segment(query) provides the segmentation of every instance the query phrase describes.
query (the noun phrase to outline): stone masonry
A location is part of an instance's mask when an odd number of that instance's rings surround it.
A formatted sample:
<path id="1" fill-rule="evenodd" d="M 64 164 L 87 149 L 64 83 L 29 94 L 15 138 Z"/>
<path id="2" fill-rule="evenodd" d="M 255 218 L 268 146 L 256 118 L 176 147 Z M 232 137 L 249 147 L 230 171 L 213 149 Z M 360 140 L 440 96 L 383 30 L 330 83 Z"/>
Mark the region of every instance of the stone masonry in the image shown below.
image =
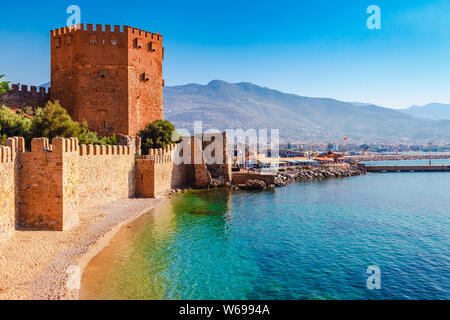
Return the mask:
<path id="1" fill-rule="evenodd" d="M 20 86 L 16 85 L 12 85 L 11 89 L 4 94 L 0 96 L 0 106 L 5 105 L 11 108 L 23 109 L 28 106 L 34 108 L 40 107 L 44 107 L 48 100 L 50 100 L 50 90 L 46 90 L 45 88 L 39 88 L 39 90 L 34 85 L 29 88 L 25 85 Z"/>
<path id="2" fill-rule="evenodd" d="M 29 228 L 39 230 L 63 231 L 77 224 L 84 209 L 116 200 L 134 197 L 160 197 L 175 189 L 189 187 L 213 187 L 211 178 L 217 175 L 223 175 L 224 183 L 231 183 L 231 164 L 227 162 L 226 151 L 216 165 L 212 164 L 207 165 L 203 159 L 203 152 L 209 143 L 204 144 L 200 152 L 200 164 L 186 163 L 176 164 L 173 157 L 180 154 L 182 144 L 173 144 L 163 149 L 151 150 L 149 155 L 140 156 L 140 139 L 121 137 L 117 139 L 124 145 L 110 146 L 79 145 L 77 138 L 54 138 L 51 145 L 47 138 L 32 139 L 30 152 L 25 151 L 25 141 L 21 136 L 7 139 L 7 146 L 0 146 L 0 232 L 0 241 L 7 237 L 15 228 Z M 187 139 L 189 150 L 193 144 L 194 139 Z"/>

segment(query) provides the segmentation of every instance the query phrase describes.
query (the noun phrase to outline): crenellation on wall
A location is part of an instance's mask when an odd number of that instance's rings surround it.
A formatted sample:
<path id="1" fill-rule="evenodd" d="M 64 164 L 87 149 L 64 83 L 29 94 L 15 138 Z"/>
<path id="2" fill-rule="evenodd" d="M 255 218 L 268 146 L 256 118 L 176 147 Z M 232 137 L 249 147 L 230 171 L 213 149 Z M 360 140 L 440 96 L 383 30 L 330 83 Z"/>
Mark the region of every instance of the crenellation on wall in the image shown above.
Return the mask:
<path id="1" fill-rule="evenodd" d="M 3 163 L 12 162 L 12 152 L 10 147 L 2 146 L 0 148 L 0 163 Z"/>
<path id="2" fill-rule="evenodd" d="M 136 196 L 147 197 L 161 197 L 175 189 L 196 186 L 208 187 L 212 185 L 210 179 L 212 174 L 222 174 L 227 180 L 226 171 L 228 164 L 206 165 L 204 159 L 199 164 L 183 163 L 177 165 L 174 161 L 176 153 L 180 151 L 181 144 L 172 144 L 163 148 L 150 150 L 149 155 L 139 156 L 136 149 L 140 144 L 139 139 L 123 137 L 119 139 L 121 144 L 116 146 L 80 145 L 76 138 L 54 138 L 51 142 L 46 138 L 32 139 L 30 152 L 25 152 L 25 139 L 16 137 L 7 139 L 7 146 L 0 147 L 0 176 L 3 182 L 0 186 L 0 236 L 8 234 L 16 227 L 43 230 L 63 231 L 77 224 L 84 209 L 117 200 Z M 200 177 L 201 171 L 206 177 Z"/>
<path id="3" fill-rule="evenodd" d="M 58 28 L 50 31 L 51 37 L 56 37 L 63 36 L 69 34 L 84 32 L 93 33 L 99 32 L 100 33 L 130 33 L 130 34 L 142 36 L 146 38 L 150 38 L 155 40 L 162 41 L 163 36 L 158 33 L 154 33 L 140 29 L 128 26 L 122 26 L 118 25 L 110 26 L 112 25 L 94 24 L 78 24 L 73 26 Z"/>
<path id="4" fill-rule="evenodd" d="M 22 227 L 62 231 L 77 224 L 79 220 L 79 212 L 81 208 L 97 205 L 110 201 L 132 197 L 134 195 L 135 185 L 134 177 L 135 163 L 134 156 L 130 151 L 129 147 L 121 146 L 108 146 L 79 145 L 77 138 L 54 138 L 51 146 L 48 139 L 44 138 L 32 139 L 31 152 L 20 153 L 18 223 Z"/>
<path id="5" fill-rule="evenodd" d="M 47 102 L 50 98 L 50 90 L 43 87 L 38 88 L 34 86 L 22 85 L 16 84 L 12 84 L 11 89 L 6 92 L 0 96 L 0 106 L 5 105 L 11 108 L 19 109 L 23 109 L 28 106 L 34 108 L 40 107 L 44 107 Z"/>

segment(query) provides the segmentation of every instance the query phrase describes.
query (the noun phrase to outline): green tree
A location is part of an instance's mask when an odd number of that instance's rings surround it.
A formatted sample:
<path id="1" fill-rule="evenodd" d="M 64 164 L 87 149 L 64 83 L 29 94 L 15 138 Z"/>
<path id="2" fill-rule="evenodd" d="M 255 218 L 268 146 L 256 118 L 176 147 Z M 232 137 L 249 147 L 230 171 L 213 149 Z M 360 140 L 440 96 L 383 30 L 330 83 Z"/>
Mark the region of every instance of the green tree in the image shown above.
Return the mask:
<path id="1" fill-rule="evenodd" d="M 30 135 L 31 121 L 29 118 L 22 115 L 14 112 L 9 108 L 3 105 L 0 109 L 0 144 L 4 144 L 8 137 L 20 136 L 29 139 Z"/>
<path id="2" fill-rule="evenodd" d="M 172 138 L 175 132 L 175 128 L 173 124 L 166 120 L 157 120 L 152 123 L 148 124 L 145 129 L 140 131 L 138 135 L 142 140 L 142 146 L 141 144 L 143 154 L 148 154 L 150 148 L 151 149 L 163 148 L 172 143 Z"/>
<path id="3" fill-rule="evenodd" d="M 9 90 L 9 83 L 11 82 L 2 81 L 4 82 L 0 81 L 0 94 L 2 94 Z M 0 75 L 0 80 L 6 76 L 4 75 Z"/>
<path id="4" fill-rule="evenodd" d="M 87 122 L 83 121 L 81 124 L 73 120 L 64 108 L 62 108 L 58 101 L 54 102 L 49 101 L 45 107 L 46 108 L 38 108 L 34 113 L 34 117 L 32 118 L 31 133 L 31 137 L 45 137 L 50 139 L 50 140 L 56 137 L 60 137 L 65 138 L 74 137 L 78 138 L 80 144 L 95 144 L 97 145 L 102 144 L 107 145 L 116 143 L 116 136 L 108 137 L 101 137 L 99 138 L 95 132 L 89 131 Z"/>
<path id="5" fill-rule="evenodd" d="M 32 138 L 36 138 L 45 137 L 51 140 L 56 137 L 61 137 L 65 138 L 74 137 L 78 138 L 80 144 L 97 144 L 109 145 L 116 144 L 116 136 L 106 137 L 98 137 L 95 132 L 89 131 L 87 121 L 80 123 L 72 120 L 70 116 L 64 108 L 57 102 L 50 102 L 50 100 L 44 108 L 39 108 L 33 112 L 34 116 L 30 114 L 30 108 L 26 108 L 24 111 L 20 110 L 16 113 L 6 106 L 0 107 L 0 144 L 4 144 L 8 137 L 20 136 L 25 138 L 27 147 L 30 146 Z"/>
<path id="6" fill-rule="evenodd" d="M 44 108 L 38 108 L 35 113 L 35 115 L 32 120 L 31 133 L 33 137 L 46 137 L 50 139 L 57 137 L 67 138 L 72 137 L 78 137 L 82 130 L 80 124 L 72 120 L 70 116 L 64 108 L 62 108 L 58 101 L 54 102 L 49 101 Z"/>

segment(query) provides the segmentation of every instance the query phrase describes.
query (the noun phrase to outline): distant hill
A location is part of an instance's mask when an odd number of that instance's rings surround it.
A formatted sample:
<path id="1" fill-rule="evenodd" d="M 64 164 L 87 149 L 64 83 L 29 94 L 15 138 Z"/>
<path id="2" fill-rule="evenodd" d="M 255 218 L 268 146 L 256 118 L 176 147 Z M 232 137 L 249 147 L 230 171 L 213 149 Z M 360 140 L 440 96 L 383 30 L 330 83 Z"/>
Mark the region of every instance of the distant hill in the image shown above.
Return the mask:
<path id="1" fill-rule="evenodd" d="M 47 82 L 47 83 L 40 85 L 39 86 L 39 87 L 50 88 L 51 86 L 51 82 Z"/>
<path id="2" fill-rule="evenodd" d="M 435 142 L 442 141 L 450 141 L 450 121 L 436 121 L 421 119 L 398 111 L 369 104 L 349 103 L 327 98 L 313 98 L 284 93 L 250 83 L 239 83 L 233 84 L 218 80 L 214 80 L 207 85 L 192 84 L 164 88 L 165 103 L 165 118 L 171 121 L 179 128 L 184 128 L 192 130 L 193 121 L 202 120 L 205 128 L 216 128 L 222 130 L 230 128 L 269 128 L 280 129 L 280 134 L 283 140 L 317 142 L 341 141 L 346 135 L 354 142 L 390 142 L 423 141 L 430 140 Z"/>
<path id="3" fill-rule="evenodd" d="M 450 120 L 450 105 L 448 104 L 431 103 L 424 106 L 412 106 L 406 109 L 399 110 L 407 114 L 426 119 L 441 120 Z"/>

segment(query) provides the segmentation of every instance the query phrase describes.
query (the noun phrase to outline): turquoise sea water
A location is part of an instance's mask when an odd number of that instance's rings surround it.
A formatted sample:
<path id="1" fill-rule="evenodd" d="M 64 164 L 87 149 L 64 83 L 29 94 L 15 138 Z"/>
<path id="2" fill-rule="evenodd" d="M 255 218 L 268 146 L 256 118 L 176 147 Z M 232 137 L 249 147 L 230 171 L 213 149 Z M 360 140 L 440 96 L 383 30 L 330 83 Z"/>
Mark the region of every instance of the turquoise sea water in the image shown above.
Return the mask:
<path id="1" fill-rule="evenodd" d="M 162 210 L 146 217 L 122 246 L 113 243 L 108 256 L 101 258 L 110 268 L 88 266 L 83 285 L 95 282 L 96 286 L 89 289 L 88 298 L 157 299 L 450 299 L 450 173 L 438 173 L 388 173 L 297 184 L 267 192 L 231 192 L 223 190 L 189 193 L 178 196 Z M 366 269 L 373 264 L 381 268 L 381 290 L 368 290 Z"/>

